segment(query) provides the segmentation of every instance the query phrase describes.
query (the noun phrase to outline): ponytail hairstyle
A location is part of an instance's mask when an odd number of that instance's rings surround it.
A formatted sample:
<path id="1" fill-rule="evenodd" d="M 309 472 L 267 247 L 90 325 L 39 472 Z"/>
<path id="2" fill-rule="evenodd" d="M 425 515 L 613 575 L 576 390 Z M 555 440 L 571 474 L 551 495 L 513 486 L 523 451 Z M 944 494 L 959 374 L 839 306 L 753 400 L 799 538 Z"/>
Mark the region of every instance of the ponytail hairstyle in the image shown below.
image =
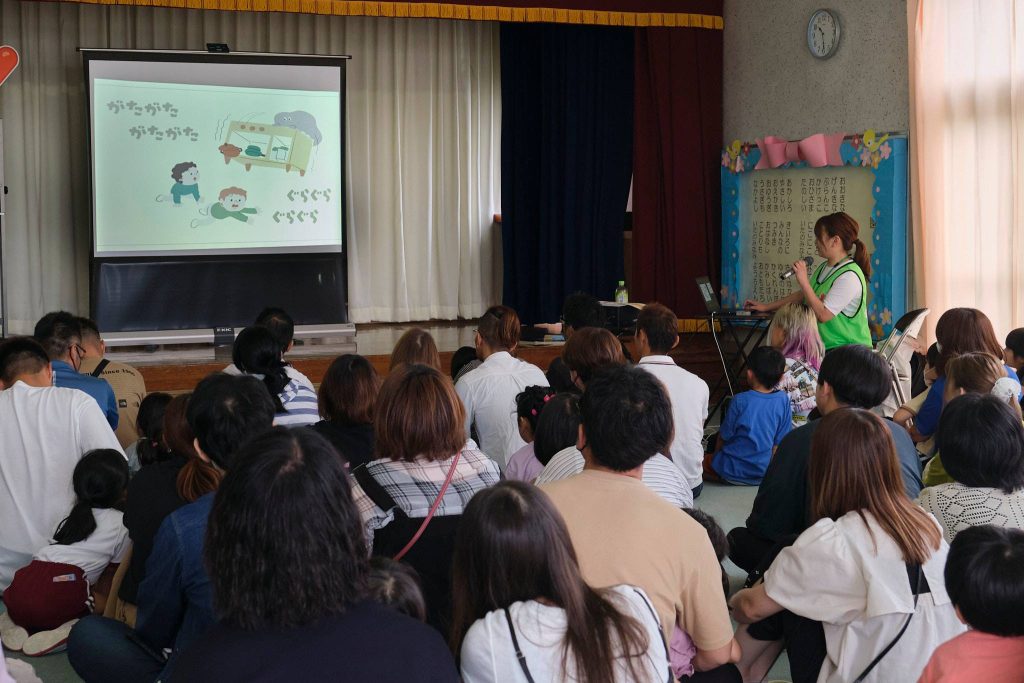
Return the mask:
<path id="1" fill-rule="evenodd" d="M 269 330 L 261 326 L 251 326 L 243 329 L 236 338 L 233 348 L 233 361 L 236 367 L 245 374 L 258 376 L 269 391 L 276 413 L 285 412 L 279 395 L 290 381 L 285 369 L 286 365 L 283 361 L 279 342 Z"/>
<path id="2" fill-rule="evenodd" d="M 155 392 L 149 394 L 141 401 L 136 421 L 136 426 L 140 439 L 137 449 L 139 463 L 144 466 L 149 464 L 167 459 L 169 454 L 163 441 L 163 423 L 165 410 L 172 398 L 169 393 Z"/>
<path id="3" fill-rule="evenodd" d="M 479 321 L 477 331 L 481 338 L 492 350 L 513 352 L 520 340 L 521 326 L 517 312 L 511 308 L 504 306 L 499 305 L 488 308 Z"/>
<path id="4" fill-rule="evenodd" d="M 515 397 L 516 414 L 518 419 L 527 421 L 531 434 L 536 435 L 539 418 L 543 409 L 547 403 L 556 393 L 548 387 L 534 385 L 528 386 Z"/>
<path id="5" fill-rule="evenodd" d="M 223 476 L 222 472 L 199 457 L 194 447 L 195 436 L 187 420 L 187 410 L 191 397 L 191 393 L 175 396 L 165 409 L 164 422 L 164 441 L 170 454 L 185 459 L 185 463 L 179 471 L 176 481 L 176 492 L 183 501 L 191 502 L 217 489 Z"/>
<path id="6" fill-rule="evenodd" d="M 848 253 L 853 249 L 852 257 L 863 273 L 865 280 L 869 280 L 871 275 L 870 261 L 865 244 L 859 237 L 859 223 L 848 214 L 843 211 L 823 216 L 815 223 L 814 233 L 819 239 L 826 235 L 830 237 L 840 237 L 844 250 Z"/>
<path id="7" fill-rule="evenodd" d="M 123 501 L 129 477 L 128 464 L 123 454 L 114 449 L 95 449 L 85 454 L 75 467 L 73 475 L 73 486 L 76 496 L 76 502 L 69 514 L 58 526 L 54 534 L 54 543 L 61 545 L 69 545 L 85 540 L 96 530 L 97 526 L 93 513 L 93 508 L 106 509 L 118 507 Z"/>
<path id="8" fill-rule="evenodd" d="M 536 459 L 546 466 L 558 452 L 576 444 L 580 425 L 580 417 L 579 396 L 572 392 L 558 393 L 550 399 L 542 412 L 535 431 L 534 452 Z"/>

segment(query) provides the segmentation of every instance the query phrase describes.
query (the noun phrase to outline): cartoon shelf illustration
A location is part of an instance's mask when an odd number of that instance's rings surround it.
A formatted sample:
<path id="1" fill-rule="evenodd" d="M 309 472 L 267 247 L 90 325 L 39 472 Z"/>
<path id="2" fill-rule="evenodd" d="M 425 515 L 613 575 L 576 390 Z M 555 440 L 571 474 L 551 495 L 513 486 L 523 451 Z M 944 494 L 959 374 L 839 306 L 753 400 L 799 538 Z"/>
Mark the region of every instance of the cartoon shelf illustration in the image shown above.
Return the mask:
<path id="1" fill-rule="evenodd" d="M 298 170 L 300 176 L 304 176 L 308 168 L 311 154 L 315 142 L 307 133 L 293 127 L 245 121 L 232 121 L 229 125 L 224 143 L 218 149 L 224 158 L 225 164 L 229 164 L 232 160 L 243 165 L 248 172 L 254 165 L 272 168 L 282 168 L 288 173 L 294 168 Z"/>

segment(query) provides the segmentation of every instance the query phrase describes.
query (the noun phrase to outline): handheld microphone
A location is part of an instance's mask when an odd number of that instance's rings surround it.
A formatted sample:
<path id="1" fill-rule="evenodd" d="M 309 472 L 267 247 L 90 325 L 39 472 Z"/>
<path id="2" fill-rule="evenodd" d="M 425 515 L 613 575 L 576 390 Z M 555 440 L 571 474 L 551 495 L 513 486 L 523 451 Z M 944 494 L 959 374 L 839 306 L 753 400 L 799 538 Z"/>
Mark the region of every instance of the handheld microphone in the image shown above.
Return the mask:
<path id="1" fill-rule="evenodd" d="M 790 267 L 780 275 L 780 280 L 786 280 L 795 274 L 795 270 L 791 267 Z M 812 256 L 806 256 L 802 259 L 809 268 L 813 265 L 814 259 Z"/>

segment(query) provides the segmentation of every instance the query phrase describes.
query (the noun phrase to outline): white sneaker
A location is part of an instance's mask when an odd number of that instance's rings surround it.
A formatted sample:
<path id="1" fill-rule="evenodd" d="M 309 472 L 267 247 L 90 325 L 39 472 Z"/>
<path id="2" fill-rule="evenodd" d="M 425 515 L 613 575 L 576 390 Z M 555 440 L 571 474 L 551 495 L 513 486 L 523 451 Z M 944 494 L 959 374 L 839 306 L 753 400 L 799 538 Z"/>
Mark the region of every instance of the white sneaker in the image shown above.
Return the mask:
<path id="1" fill-rule="evenodd" d="M 29 635 L 26 629 L 19 626 L 12 621 L 7 613 L 4 612 L 0 614 L 0 641 L 7 650 L 12 651 L 21 651 L 25 642 Z"/>
<path id="2" fill-rule="evenodd" d="M 24 642 L 22 650 L 25 655 L 32 656 L 39 656 L 64 650 L 72 627 L 77 623 L 78 619 L 74 619 L 54 629 L 35 633 L 28 637 Z"/>

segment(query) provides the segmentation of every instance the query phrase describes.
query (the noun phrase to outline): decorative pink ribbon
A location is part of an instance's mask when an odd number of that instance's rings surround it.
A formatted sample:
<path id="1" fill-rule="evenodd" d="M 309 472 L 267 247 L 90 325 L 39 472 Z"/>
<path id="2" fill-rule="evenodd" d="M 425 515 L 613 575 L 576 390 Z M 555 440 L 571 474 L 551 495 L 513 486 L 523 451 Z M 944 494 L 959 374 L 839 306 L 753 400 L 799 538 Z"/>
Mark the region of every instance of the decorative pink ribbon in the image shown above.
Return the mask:
<path id="1" fill-rule="evenodd" d="M 844 165 L 840 153 L 840 147 L 845 136 L 845 133 L 825 134 L 818 133 L 796 142 L 791 142 L 775 136 L 769 136 L 755 141 L 761 152 L 761 156 L 755 168 L 757 170 L 776 168 L 788 162 L 806 161 L 810 167 L 839 166 Z"/>

